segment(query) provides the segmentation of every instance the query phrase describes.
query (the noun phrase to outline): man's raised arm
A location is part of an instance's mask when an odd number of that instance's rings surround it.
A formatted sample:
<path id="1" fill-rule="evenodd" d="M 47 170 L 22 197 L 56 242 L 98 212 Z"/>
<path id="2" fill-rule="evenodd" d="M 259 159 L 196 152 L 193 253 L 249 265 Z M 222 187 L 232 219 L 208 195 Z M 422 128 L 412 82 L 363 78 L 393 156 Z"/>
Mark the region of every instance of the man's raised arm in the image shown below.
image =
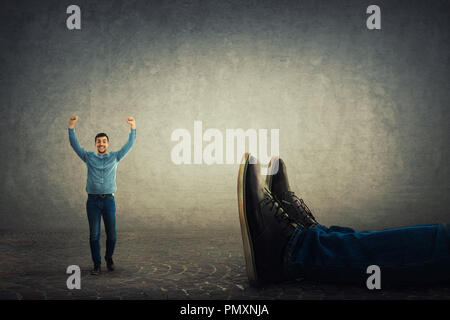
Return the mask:
<path id="1" fill-rule="evenodd" d="M 130 126 L 131 131 L 130 132 L 128 140 L 124 146 L 117 152 L 117 161 L 120 161 L 131 149 L 134 144 L 136 136 L 136 125 L 135 120 L 133 117 L 129 117 L 125 120 Z"/>
<path id="2" fill-rule="evenodd" d="M 77 139 L 74 129 L 75 124 L 78 120 L 78 116 L 72 116 L 69 120 L 69 125 L 68 129 L 70 145 L 71 145 L 73 149 L 80 158 L 85 162 L 86 162 L 86 152 L 80 145 Z"/>

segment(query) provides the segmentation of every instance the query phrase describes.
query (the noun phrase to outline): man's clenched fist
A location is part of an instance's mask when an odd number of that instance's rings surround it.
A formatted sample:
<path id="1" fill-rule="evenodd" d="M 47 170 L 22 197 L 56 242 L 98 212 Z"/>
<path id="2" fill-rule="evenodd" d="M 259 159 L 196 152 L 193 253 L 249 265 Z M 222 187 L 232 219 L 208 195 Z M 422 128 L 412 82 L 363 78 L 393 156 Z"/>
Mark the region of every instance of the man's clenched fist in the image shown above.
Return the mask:
<path id="1" fill-rule="evenodd" d="M 130 125 L 131 129 L 136 129 L 135 119 L 132 117 L 128 117 L 127 119 L 126 117 L 126 122 Z"/>
<path id="2" fill-rule="evenodd" d="M 72 128 L 73 129 L 76 122 L 77 122 L 78 118 L 78 116 L 72 116 L 69 120 L 69 128 Z"/>

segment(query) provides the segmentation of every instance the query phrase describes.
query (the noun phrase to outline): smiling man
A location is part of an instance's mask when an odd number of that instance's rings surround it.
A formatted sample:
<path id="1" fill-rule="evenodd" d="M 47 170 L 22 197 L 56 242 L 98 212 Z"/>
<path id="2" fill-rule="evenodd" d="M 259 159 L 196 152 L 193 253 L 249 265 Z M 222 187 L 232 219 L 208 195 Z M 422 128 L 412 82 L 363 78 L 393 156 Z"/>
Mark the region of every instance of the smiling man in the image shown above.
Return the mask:
<path id="1" fill-rule="evenodd" d="M 94 267 L 90 274 L 96 275 L 100 274 L 101 270 L 100 239 L 100 227 L 101 217 L 103 217 L 107 239 L 106 240 L 106 249 L 105 258 L 108 271 L 114 271 L 114 263 L 112 258 L 116 242 L 116 207 L 114 194 L 116 191 L 116 175 L 117 165 L 131 149 L 134 144 L 136 136 L 136 126 L 134 117 L 129 117 L 125 120 L 130 126 L 131 130 L 126 144 L 118 151 L 107 152 L 109 144 L 109 138 L 106 133 L 100 133 L 96 135 L 94 144 L 98 152 L 85 151 L 80 145 L 77 139 L 74 128 L 75 124 L 78 120 L 78 116 L 72 116 L 69 120 L 69 140 L 72 147 L 79 157 L 86 163 L 87 169 L 87 174 L 86 191 L 88 194 L 86 208 L 90 231 L 90 246 Z"/>

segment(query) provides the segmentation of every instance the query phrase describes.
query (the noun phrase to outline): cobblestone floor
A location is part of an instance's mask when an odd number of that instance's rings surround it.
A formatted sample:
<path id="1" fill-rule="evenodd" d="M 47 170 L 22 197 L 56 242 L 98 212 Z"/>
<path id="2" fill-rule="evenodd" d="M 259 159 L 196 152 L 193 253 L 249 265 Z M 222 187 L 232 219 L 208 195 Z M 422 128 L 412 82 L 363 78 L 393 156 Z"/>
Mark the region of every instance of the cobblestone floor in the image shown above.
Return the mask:
<path id="1" fill-rule="evenodd" d="M 104 272 L 99 276 L 92 276 L 88 273 L 91 267 L 89 245 L 86 233 L 50 232 L 17 233 L 5 232 L 0 233 L 0 299 L 225 299 L 364 299 L 450 299 L 450 286 L 390 288 L 373 291 L 357 286 L 341 286 L 320 284 L 299 280 L 258 289 L 249 286 L 246 275 L 239 230 L 170 230 L 161 229 L 144 232 L 118 232 L 118 240 L 115 254 L 116 272 Z M 80 290 L 69 290 L 66 286 L 67 275 L 66 268 L 70 265 L 79 265 L 82 271 Z M 102 235 L 102 256 L 104 251 L 104 235 Z"/>

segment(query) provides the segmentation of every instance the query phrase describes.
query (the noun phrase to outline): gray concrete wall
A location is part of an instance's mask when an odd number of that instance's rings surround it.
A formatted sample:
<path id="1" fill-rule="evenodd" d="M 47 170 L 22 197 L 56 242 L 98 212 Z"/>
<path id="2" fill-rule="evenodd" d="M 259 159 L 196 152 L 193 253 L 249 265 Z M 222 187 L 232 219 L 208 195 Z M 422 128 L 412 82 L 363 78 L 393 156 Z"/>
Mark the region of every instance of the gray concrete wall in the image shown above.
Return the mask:
<path id="1" fill-rule="evenodd" d="M 291 186 L 305 199 L 321 223 L 351 226 L 364 230 L 410 224 L 449 222 L 449 77 L 450 72 L 448 1 L 217 1 L 5 1 L 1 10 L 0 99 L 1 113 L 0 229 L 43 229 L 88 228 L 85 213 L 85 167 L 68 145 L 67 120 L 74 113 L 80 117 L 76 130 L 81 145 L 94 151 L 93 138 L 97 132 L 108 132 L 112 150 L 119 148 L 126 140 L 129 128 L 124 119 L 132 114 L 137 120 L 137 140 L 134 149 L 119 165 L 117 181 L 118 228 L 129 228 L 177 225 L 185 227 L 218 225 L 238 227 L 236 187 L 238 165 L 174 165 L 169 157 L 174 144 L 169 137 L 175 128 L 186 128 L 192 132 L 194 120 L 202 120 L 204 128 L 280 129 L 280 155 L 287 163 Z M 82 9 L 82 31 L 68 31 L 65 25 L 66 7 L 77 3 Z M 367 5 L 376 3 L 382 9 L 382 30 L 370 32 L 365 26 Z"/>

